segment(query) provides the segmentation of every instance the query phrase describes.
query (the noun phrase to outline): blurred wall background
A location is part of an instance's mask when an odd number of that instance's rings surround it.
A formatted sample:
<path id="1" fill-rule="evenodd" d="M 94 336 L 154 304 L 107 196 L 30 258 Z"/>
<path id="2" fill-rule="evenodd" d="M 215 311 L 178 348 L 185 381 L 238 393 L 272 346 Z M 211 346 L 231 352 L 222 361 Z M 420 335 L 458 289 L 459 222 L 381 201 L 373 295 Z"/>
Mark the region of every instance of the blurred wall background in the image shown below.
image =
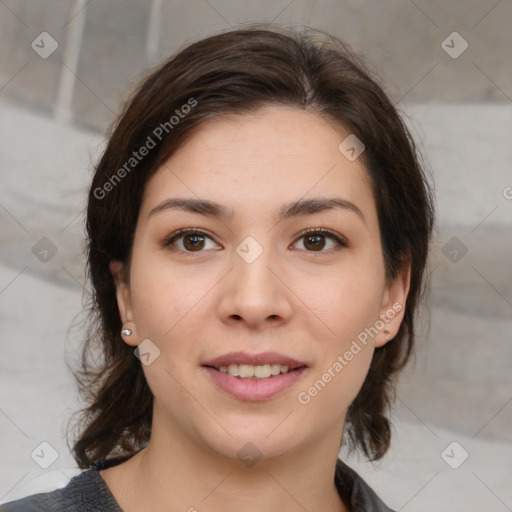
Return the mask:
<path id="1" fill-rule="evenodd" d="M 102 132 L 117 111 L 130 83 L 134 83 L 143 70 L 158 63 L 186 44 L 207 34 L 247 22 L 262 21 L 290 24 L 304 24 L 329 31 L 341 37 L 367 56 L 391 87 L 397 99 L 413 102 L 510 102 L 512 75 L 509 54 L 512 43 L 512 35 L 509 26 L 512 16 L 512 7 L 509 1 L 469 0 L 464 1 L 418 0 L 329 0 L 321 1 L 287 0 L 253 3 L 228 0 L 193 0 L 186 2 L 155 0 L 143 2 L 135 0 L 39 0 L 3 0 L 0 13 L 0 37 L 2 61 L 0 76 L 3 96 L 60 119 L 71 120 L 76 124 Z M 466 54 L 454 59 L 441 48 L 442 41 L 456 30 L 469 46 Z M 44 60 L 29 44 L 43 32 L 49 33 L 47 48 L 51 48 L 50 36 L 59 44 L 54 54 Z M 462 49 L 465 43 L 456 39 L 446 47 L 457 44 Z"/>
<path id="2" fill-rule="evenodd" d="M 382 78 L 417 139 L 435 183 L 438 206 L 438 231 L 432 245 L 432 283 L 429 330 L 426 314 L 414 364 L 409 366 L 400 384 L 395 412 L 397 435 L 393 449 L 376 470 L 360 459 L 352 461 L 389 502 L 399 510 L 430 510 L 441 502 L 446 510 L 468 510 L 477 503 L 494 504 L 485 510 L 512 510 L 512 493 L 504 473 L 512 462 L 512 258 L 512 30 L 512 3 L 508 0 L 386 0 L 264 1 L 255 3 L 220 0 L 163 1 L 107 0 L 0 0 L 0 317 L 4 334 L 1 342 L 0 437 L 0 501 L 13 499 L 53 472 L 52 482 L 68 478 L 74 465 L 65 445 L 65 422 L 77 405 L 64 356 L 74 357 L 81 335 L 67 330 L 82 307 L 83 265 L 83 208 L 92 165 L 102 150 L 103 135 L 133 86 L 151 68 L 185 45 L 204 36 L 246 23 L 264 21 L 291 26 L 304 24 L 336 34 L 364 54 Z"/>

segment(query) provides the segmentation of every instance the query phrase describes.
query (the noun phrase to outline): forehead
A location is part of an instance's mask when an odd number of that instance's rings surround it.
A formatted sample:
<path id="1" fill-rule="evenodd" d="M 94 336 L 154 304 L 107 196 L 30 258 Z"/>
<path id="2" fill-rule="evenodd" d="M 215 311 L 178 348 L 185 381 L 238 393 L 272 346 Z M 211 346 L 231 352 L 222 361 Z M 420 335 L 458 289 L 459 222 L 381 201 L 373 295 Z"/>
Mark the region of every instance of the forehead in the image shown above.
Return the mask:
<path id="1" fill-rule="evenodd" d="M 312 112 L 286 107 L 268 107 L 249 114 L 227 116 L 205 122 L 199 128 L 150 179 L 147 185 L 141 212 L 146 214 L 160 202 L 172 197 L 198 197 L 222 203 L 235 212 L 240 211 L 255 213 L 270 209 L 287 202 L 310 197 L 341 197 L 358 205 L 361 210 L 365 209 L 370 217 L 376 213 L 369 180 L 361 158 L 351 162 L 339 151 L 338 146 L 350 134 L 346 129 Z"/>

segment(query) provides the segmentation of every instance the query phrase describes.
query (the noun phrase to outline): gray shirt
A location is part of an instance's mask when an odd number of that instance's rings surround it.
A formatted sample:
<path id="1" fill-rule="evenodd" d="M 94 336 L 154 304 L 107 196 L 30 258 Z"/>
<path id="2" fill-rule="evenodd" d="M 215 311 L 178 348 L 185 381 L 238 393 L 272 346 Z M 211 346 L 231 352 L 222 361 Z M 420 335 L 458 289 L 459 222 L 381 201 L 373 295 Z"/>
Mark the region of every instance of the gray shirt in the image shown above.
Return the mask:
<path id="1" fill-rule="evenodd" d="M 85 471 L 71 479 L 66 487 L 51 492 L 32 495 L 0 506 L 0 512 L 123 512 L 100 474 L 100 470 L 115 465 L 110 461 L 106 461 L 92 469 Z M 343 500 L 350 505 L 351 512 L 395 512 L 386 506 L 371 488 L 354 470 L 338 459 L 336 466 L 335 483 L 339 493 Z"/>

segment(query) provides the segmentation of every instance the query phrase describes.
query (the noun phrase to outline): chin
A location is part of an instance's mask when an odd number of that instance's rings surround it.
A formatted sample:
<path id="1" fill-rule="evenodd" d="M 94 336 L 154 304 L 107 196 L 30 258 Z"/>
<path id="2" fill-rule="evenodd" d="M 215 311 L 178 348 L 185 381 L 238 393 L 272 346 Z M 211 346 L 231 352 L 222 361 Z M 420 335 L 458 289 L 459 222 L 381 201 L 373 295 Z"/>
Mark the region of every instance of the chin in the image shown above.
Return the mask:
<path id="1" fill-rule="evenodd" d="M 271 414 L 265 418 L 255 418 L 251 415 L 247 418 L 232 418 L 232 421 L 228 421 L 220 416 L 216 416 L 222 426 L 206 432 L 200 433 L 204 443 L 209 446 L 211 450 L 223 456 L 231 459 L 236 458 L 240 459 L 245 456 L 261 458 L 269 458 L 278 457 L 294 449 L 301 442 L 297 437 L 297 427 L 290 417 L 286 419 L 287 414 L 282 414 L 277 417 Z"/>
<path id="2" fill-rule="evenodd" d="M 228 436 L 229 440 L 210 439 L 205 441 L 209 446 L 211 450 L 220 456 L 230 460 L 237 460 L 243 465 L 249 468 L 261 461 L 276 458 L 290 452 L 293 446 L 284 442 L 283 438 L 280 437 L 273 440 L 266 438 L 266 434 L 245 432 L 234 433 L 232 438 Z M 286 438 L 290 439 L 290 435 Z"/>

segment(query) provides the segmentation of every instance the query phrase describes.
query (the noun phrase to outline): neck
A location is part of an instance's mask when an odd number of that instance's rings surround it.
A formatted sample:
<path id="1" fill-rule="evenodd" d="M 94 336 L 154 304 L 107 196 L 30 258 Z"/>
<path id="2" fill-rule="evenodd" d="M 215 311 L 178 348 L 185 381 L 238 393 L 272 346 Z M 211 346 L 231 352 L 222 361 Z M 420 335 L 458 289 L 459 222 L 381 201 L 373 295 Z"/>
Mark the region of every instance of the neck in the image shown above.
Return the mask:
<path id="1" fill-rule="evenodd" d="M 324 436 L 335 442 L 321 442 L 299 447 L 278 457 L 257 459 L 245 461 L 221 456 L 193 440 L 174 431 L 172 435 L 157 427 L 158 423 L 154 424 L 149 446 L 123 464 L 103 471 L 102 475 L 125 512 L 140 510 L 151 512 L 169 511 L 208 512 L 220 511 L 227 512 L 251 511 L 284 512 L 311 510 L 322 510 L 328 512 L 346 512 L 350 510 L 340 497 L 334 483 L 334 478 L 339 436 Z"/>

